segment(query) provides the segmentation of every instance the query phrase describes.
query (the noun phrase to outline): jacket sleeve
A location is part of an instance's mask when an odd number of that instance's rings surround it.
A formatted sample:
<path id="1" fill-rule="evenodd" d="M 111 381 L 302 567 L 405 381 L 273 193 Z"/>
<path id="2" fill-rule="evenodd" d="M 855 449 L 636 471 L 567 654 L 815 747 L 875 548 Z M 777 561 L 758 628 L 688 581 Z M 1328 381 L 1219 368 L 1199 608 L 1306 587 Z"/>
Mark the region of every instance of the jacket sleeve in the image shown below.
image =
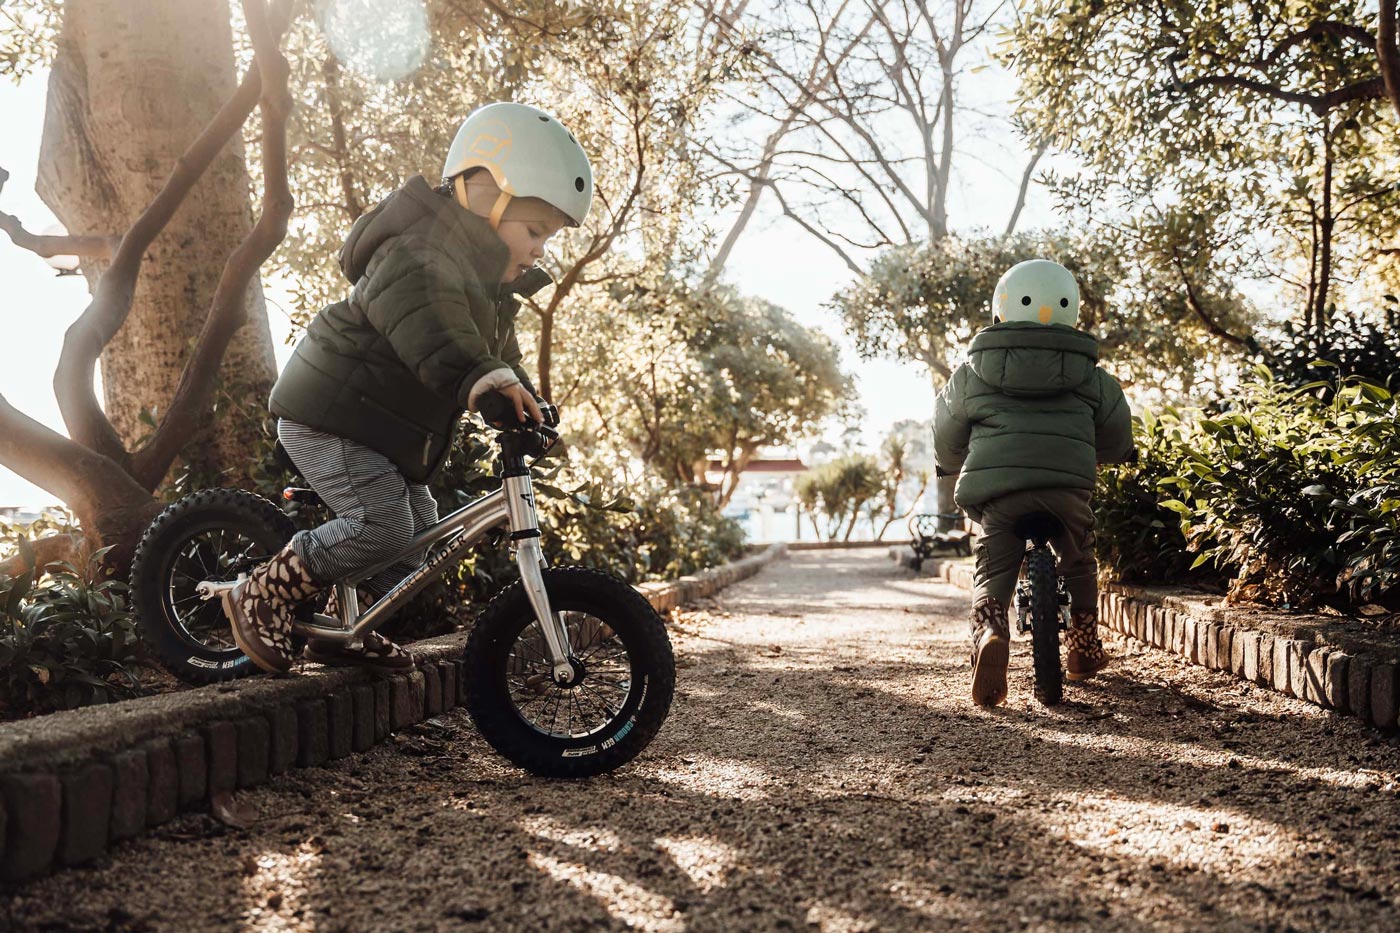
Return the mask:
<path id="1" fill-rule="evenodd" d="M 1120 385 L 1111 375 L 1099 368 L 1100 400 L 1095 416 L 1097 459 L 1098 463 L 1122 463 L 1128 460 L 1134 447 L 1130 409 Z"/>
<path id="2" fill-rule="evenodd" d="M 965 383 L 965 369 L 960 366 L 936 396 L 934 418 L 934 438 L 935 460 L 938 468 L 949 474 L 955 474 L 960 471 L 966 458 L 970 441 L 970 425 L 966 415 L 964 391 Z"/>
<path id="3" fill-rule="evenodd" d="M 380 246 L 385 255 L 376 257 L 357 291 L 370 325 L 387 339 L 394 352 L 424 385 L 466 409 L 473 385 L 494 370 L 510 368 L 506 362 L 492 354 L 487 337 L 478 332 L 472 307 L 494 307 L 494 301 L 482 284 L 434 245 L 418 237 L 398 237 Z"/>

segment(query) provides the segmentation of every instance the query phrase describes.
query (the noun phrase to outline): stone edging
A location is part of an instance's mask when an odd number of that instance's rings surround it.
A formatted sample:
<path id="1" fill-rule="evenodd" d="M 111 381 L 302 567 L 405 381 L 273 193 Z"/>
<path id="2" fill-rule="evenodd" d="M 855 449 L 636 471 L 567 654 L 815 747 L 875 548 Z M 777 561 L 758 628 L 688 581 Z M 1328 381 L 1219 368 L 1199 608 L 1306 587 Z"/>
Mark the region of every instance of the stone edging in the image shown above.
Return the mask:
<path id="1" fill-rule="evenodd" d="M 907 539 L 890 539 L 879 541 L 855 541 L 851 542 L 837 541 L 803 542 L 787 542 L 786 547 L 792 551 L 819 550 L 833 550 L 859 548 L 864 549 L 908 545 L 912 542 Z"/>
<path id="2" fill-rule="evenodd" d="M 1222 598 L 1191 591 L 1110 583 L 1099 587 L 1099 624 L 1119 635 L 1210 668 L 1342 714 L 1353 715 L 1378 728 L 1393 730 L 1400 726 L 1400 648 L 1361 624 L 1336 617 L 1222 605 Z M 970 591 L 974 569 L 968 560 L 927 561 L 923 572 Z M 908 566 L 898 549 L 891 549 L 892 555 Z"/>
<path id="3" fill-rule="evenodd" d="M 49 715 L 0 726 L 0 880 L 26 880 L 103 855 L 110 843 L 135 836 L 186 811 L 204 808 L 214 795 L 260 784 L 291 768 L 316 766 L 368 749 L 400 729 L 460 706 L 465 696 L 461 655 L 467 632 L 414 643 L 418 665 L 412 672 L 386 677 L 355 669 L 312 669 L 290 678 L 254 678 Z M 781 544 L 754 555 L 671 583 L 643 584 L 638 588 L 659 612 L 665 612 L 751 576 L 785 552 Z"/>

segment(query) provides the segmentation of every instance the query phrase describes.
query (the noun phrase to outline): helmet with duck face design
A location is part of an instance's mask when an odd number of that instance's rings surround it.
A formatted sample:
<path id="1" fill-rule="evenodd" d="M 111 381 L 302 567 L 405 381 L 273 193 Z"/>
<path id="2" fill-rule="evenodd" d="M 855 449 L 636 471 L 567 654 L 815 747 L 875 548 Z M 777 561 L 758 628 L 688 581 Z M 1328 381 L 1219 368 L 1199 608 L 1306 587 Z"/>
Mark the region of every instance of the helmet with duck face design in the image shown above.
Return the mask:
<path id="1" fill-rule="evenodd" d="M 992 305 L 994 321 L 1014 321 L 1047 324 L 1059 324 L 1074 327 L 1077 321 L 1079 306 L 1079 290 L 1074 275 L 1064 266 L 1050 260 L 1036 259 L 1021 262 L 1010 268 L 999 280 L 993 296 Z"/>

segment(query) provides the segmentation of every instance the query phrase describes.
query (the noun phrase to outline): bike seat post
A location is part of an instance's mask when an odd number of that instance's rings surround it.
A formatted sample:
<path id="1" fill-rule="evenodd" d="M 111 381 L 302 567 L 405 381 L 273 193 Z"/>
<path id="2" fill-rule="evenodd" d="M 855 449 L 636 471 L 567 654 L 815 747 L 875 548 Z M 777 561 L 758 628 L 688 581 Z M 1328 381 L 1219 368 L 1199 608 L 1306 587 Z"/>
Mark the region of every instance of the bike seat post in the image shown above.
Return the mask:
<path id="1" fill-rule="evenodd" d="M 338 620 L 342 629 L 347 631 L 352 630 L 354 622 L 360 614 L 357 589 L 351 582 L 341 581 L 335 584 L 339 613 Z"/>

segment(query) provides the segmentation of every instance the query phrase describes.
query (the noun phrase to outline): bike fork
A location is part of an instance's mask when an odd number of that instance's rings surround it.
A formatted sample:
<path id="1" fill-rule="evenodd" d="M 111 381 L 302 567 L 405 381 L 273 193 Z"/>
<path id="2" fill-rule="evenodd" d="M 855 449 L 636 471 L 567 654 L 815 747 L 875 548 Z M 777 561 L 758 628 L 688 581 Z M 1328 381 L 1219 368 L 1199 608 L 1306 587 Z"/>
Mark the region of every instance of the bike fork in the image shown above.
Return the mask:
<path id="1" fill-rule="evenodd" d="M 503 477 L 506 505 L 511 531 L 510 535 L 522 584 L 547 647 L 551 662 L 554 682 L 564 687 L 576 679 L 576 667 L 570 655 L 567 631 L 562 621 L 551 607 L 543 576 L 545 561 L 541 547 L 537 516 L 530 475 L 526 472 L 522 475 L 507 475 Z"/>

